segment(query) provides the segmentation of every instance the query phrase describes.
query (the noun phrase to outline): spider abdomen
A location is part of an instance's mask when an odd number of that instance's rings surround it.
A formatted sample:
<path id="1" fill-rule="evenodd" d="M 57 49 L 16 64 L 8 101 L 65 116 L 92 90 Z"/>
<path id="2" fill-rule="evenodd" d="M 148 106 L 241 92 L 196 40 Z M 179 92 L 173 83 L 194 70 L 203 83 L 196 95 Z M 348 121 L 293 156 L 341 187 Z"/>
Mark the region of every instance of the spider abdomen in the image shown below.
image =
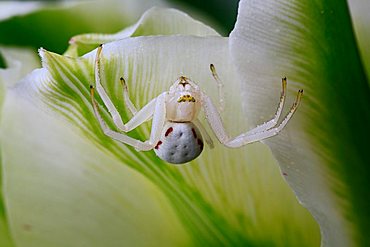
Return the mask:
<path id="1" fill-rule="evenodd" d="M 202 151 L 204 146 L 202 137 L 197 127 L 191 122 L 167 122 L 164 127 L 162 132 L 161 137 L 154 149 L 155 152 L 158 157 L 170 163 L 176 164 L 180 164 L 188 162 L 198 157 Z"/>

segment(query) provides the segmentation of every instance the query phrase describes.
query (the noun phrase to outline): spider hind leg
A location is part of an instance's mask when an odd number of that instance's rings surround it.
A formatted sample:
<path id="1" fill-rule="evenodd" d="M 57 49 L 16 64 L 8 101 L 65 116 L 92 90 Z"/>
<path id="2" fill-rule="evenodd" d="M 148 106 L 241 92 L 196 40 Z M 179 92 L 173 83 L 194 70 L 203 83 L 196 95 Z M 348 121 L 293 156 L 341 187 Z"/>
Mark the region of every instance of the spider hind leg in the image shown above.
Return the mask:
<path id="1" fill-rule="evenodd" d="M 220 142 L 226 146 L 232 148 L 236 148 L 277 135 L 286 125 L 293 115 L 297 109 L 300 103 L 303 94 L 303 90 L 299 90 L 295 101 L 289 111 L 280 124 L 278 122 L 280 118 L 285 101 L 286 95 L 286 86 L 287 82 L 285 77 L 282 80 L 282 90 L 278 107 L 276 112 L 274 118 L 252 129 L 233 138 L 230 138 L 223 125 L 222 120 L 219 113 L 217 109 L 211 100 L 204 92 L 201 96 L 202 96 L 203 107 L 205 114 L 207 120 L 213 131 Z"/>

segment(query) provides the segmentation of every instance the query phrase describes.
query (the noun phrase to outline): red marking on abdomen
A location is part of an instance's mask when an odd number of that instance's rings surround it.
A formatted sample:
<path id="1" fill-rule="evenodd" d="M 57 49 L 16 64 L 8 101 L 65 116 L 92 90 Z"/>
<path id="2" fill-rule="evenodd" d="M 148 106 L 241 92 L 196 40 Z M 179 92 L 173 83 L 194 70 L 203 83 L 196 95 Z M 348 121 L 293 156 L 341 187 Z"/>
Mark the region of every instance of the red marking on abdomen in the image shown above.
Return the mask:
<path id="1" fill-rule="evenodd" d="M 155 149 L 158 149 L 159 147 L 162 143 L 162 141 L 160 141 L 156 144 Z"/>
<path id="2" fill-rule="evenodd" d="M 190 129 L 192 130 L 193 135 L 196 140 L 197 136 L 197 135 L 194 128 Z M 198 141 L 199 141 L 199 140 L 198 139 Z"/>
<path id="3" fill-rule="evenodd" d="M 165 133 L 165 137 L 167 137 L 173 130 L 173 128 L 171 127 L 168 129 L 167 130 Z"/>
<path id="4" fill-rule="evenodd" d="M 285 176 L 289 175 L 285 172 L 281 173 Z"/>
<path id="5" fill-rule="evenodd" d="M 203 145 L 204 145 L 202 141 L 200 140 L 202 139 L 197 139 L 197 142 L 200 147 L 200 149 L 203 149 Z"/>

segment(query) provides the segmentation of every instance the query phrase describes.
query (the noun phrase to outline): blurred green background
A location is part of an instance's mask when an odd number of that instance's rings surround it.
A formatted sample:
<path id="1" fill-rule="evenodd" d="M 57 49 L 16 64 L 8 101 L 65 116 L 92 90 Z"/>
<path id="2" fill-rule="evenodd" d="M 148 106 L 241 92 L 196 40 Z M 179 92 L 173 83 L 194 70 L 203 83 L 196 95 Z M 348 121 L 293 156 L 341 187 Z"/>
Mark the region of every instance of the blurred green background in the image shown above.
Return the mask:
<path id="1" fill-rule="evenodd" d="M 68 41 L 72 36 L 83 33 L 90 33 L 94 32 L 101 33 L 111 33 L 116 32 L 124 28 L 124 24 L 129 25 L 135 23 L 131 18 L 126 18 L 124 14 L 121 16 L 114 16 L 104 13 L 98 13 L 94 16 L 82 16 L 75 11 L 55 9 L 52 8 L 52 4 L 59 1 L 48 1 L 47 3 L 51 5 L 50 9 L 37 11 L 23 16 L 16 16 L 0 22 L 0 44 L 10 45 L 27 46 L 36 49 L 40 47 L 59 53 L 63 53 L 68 46 Z M 236 19 L 238 0 L 208 0 L 204 1 L 190 0 L 167 0 L 168 5 L 198 15 L 193 17 L 198 18 L 206 23 L 210 24 L 217 29 L 217 31 L 226 37 L 233 28 Z M 117 21 L 113 21 L 117 25 L 111 25 L 112 19 Z M 148 3 L 153 4 L 153 1 L 147 0 Z M 78 2 L 72 0 L 72 4 Z M 92 26 L 91 22 L 97 24 Z M 42 25 L 43 29 L 39 30 Z M 48 20 L 47 24 L 44 20 Z"/>

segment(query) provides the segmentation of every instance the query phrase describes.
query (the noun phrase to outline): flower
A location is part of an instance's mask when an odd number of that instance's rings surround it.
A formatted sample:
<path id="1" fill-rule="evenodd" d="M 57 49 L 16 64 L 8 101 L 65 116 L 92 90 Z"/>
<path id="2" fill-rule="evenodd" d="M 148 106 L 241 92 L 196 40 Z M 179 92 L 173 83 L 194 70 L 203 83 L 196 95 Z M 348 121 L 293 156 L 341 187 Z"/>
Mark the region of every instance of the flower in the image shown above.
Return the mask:
<path id="1" fill-rule="evenodd" d="M 316 246 L 320 243 L 319 222 L 323 246 L 365 246 L 368 214 L 365 202 L 360 199 L 369 197 L 366 189 L 368 172 L 365 140 L 369 137 L 367 108 L 370 96 L 364 72 L 356 50 L 345 2 L 326 3 L 324 7 L 315 4 L 279 1 L 240 1 L 237 24 L 229 37 L 221 37 L 211 28 L 176 10 L 156 8 L 148 10 L 136 24 L 114 35 L 88 34 L 73 37 L 65 55 L 61 55 L 41 49 L 42 68 L 33 71 L 10 89 L 3 88 L 5 96 L 2 113 L 1 136 L 3 191 L 5 210 L 2 214 L 3 233 L 9 246 L 88 246 Z M 102 133 L 94 116 L 89 99 L 89 85 L 94 82 L 94 69 L 95 47 L 104 40 L 104 46 L 102 60 L 104 69 L 102 83 L 125 121 L 131 117 L 124 106 L 119 78 L 124 76 L 129 87 L 130 97 L 138 108 L 168 88 L 180 74 L 192 78 L 217 103 L 217 86 L 208 70 L 209 64 L 214 63 L 225 86 L 225 110 L 222 115 L 227 129 L 234 135 L 266 120 L 274 113 L 280 90 L 280 77 L 287 76 L 289 83 L 289 98 L 293 98 L 297 88 L 304 87 L 305 95 L 301 107 L 288 126 L 279 136 L 235 150 L 216 145 L 214 151 L 207 148 L 199 158 L 184 166 L 173 166 L 162 161 L 152 152 L 138 152 L 130 147 L 112 140 Z M 151 125 L 147 124 L 128 134 L 144 141 L 149 135 Z M 98 98 L 105 119 L 110 127 L 114 128 L 107 112 Z M 361 123 L 353 116 L 361 116 Z M 299 204 L 296 197 L 309 211 Z M 357 100 L 354 107 L 353 94 Z M 339 23 L 344 28 L 338 31 Z"/>

